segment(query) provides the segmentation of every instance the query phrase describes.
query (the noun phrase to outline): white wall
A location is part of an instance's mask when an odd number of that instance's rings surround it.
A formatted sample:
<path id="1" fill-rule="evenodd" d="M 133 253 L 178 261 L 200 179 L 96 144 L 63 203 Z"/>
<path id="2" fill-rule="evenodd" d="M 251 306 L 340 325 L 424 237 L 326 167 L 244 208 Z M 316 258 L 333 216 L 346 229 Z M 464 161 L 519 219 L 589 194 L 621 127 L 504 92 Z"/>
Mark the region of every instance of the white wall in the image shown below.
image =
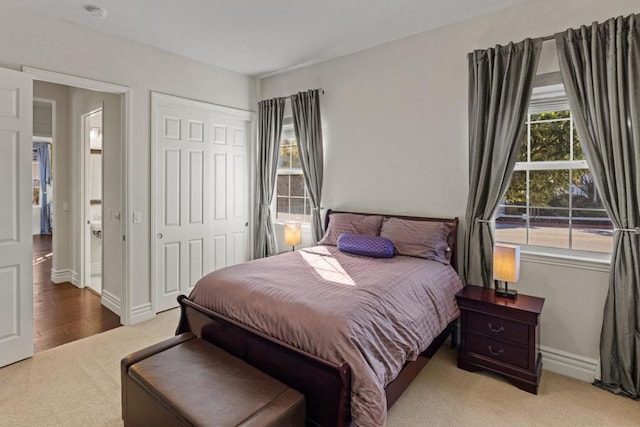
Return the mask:
<path id="1" fill-rule="evenodd" d="M 467 52 L 526 38 L 543 36 L 614 16 L 637 13 L 638 0 L 567 0 L 561 1 L 538 0 L 521 3 L 501 11 L 404 39 L 365 51 L 261 80 L 261 99 L 287 95 L 311 88 L 323 88 L 322 109 L 325 144 L 325 172 L 322 207 L 343 210 L 378 211 L 435 216 L 464 216 L 468 189 Z M 545 367 L 587 379 L 595 372 L 602 313 L 608 282 L 607 268 L 602 266 L 591 269 L 542 258 L 524 257 L 518 289 L 522 292 L 547 298 L 541 324 L 541 339 L 545 355 Z M 540 72 L 552 71 L 553 48 L 546 47 Z"/>
<path id="2" fill-rule="evenodd" d="M 0 26 L 2 33 L 0 40 L 0 66 L 17 69 L 25 65 L 127 86 L 132 89 L 131 160 L 135 174 L 132 181 L 131 210 L 142 212 L 142 222 L 131 226 L 130 242 L 131 246 L 131 282 L 133 287 L 132 304 L 137 315 L 133 317 L 133 321 L 140 321 L 151 316 L 150 305 L 152 288 L 150 282 L 150 175 L 149 171 L 150 145 L 149 129 L 150 117 L 150 90 L 247 110 L 255 110 L 255 79 L 175 55 L 112 35 L 91 30 L 64 20 L 55 19 L 11 5 L 0 3 Z"/>

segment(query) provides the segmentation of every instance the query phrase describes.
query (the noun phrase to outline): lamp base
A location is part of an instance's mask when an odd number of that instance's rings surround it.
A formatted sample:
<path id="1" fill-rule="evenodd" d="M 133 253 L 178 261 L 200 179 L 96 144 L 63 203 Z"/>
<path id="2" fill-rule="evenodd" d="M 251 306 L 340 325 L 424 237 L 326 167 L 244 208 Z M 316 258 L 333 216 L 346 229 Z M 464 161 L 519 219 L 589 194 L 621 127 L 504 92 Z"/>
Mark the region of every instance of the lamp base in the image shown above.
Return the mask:
<path id="1" fill-rule="evenodd" d="M 515 290 L 510 289 L 506 288 L 496 288 L 495 291 L 495 295 L 500 297 L 512 299 L 517 299 L 517 291 Z"/>

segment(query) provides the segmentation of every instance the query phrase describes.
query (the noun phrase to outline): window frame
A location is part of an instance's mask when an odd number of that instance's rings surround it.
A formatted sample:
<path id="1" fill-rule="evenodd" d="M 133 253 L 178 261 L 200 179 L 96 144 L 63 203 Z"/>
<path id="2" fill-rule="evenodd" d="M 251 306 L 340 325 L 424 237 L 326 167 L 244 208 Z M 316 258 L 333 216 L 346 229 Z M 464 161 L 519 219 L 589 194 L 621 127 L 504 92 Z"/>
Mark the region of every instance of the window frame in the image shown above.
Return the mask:
<path id="1" fill-rule="evenodd" d="M 291 196 L 291 184 L 289 181 L 289 193 L 287 197 L 289 201 L 289 211 L 287 215 L 291 216 L 291 198 L 303 200 L 303 206 L 305 202 L 310 206 L 310 202 L 306 182 L 304 182 L 304 172 L 301 167 L 299 168 L 283 168 L 277 167 L 274 194 L 271 206 L 274 220 L 274 224 L 282 225 L 287 222 L 294 221 L 299 222 L 303 228 L 311 227 L 311 213 L 309 210 L 309 221 L 299 220 L 286 220 L 278 219 L 278 177 L 281 175 L 301 175 L 303 179 L 303 196 Z M 291 130 L 295 133 L 292 116 L 288 116 L 283 119 L 282 131 L 280 140 L 278 144 L 278 154 L 280 150 L 285 130 Z M 278 166 L 279 166 L 280 153 L 278 155 Z"/>
<path id="2" fill-rule="evenodd" d="M 569 143 L 569 158 L 573 159 L 574 153 L 574 137 L 575 131 L 573 114 L 569 108 L 568 99 L 563 84 L 547 84 L 534 88 L 529 107 L 525 124 L 527 135 L 527 161 L 516 162 L 513 172 L 526 172 L 527 201 L 525 205 L 511 205 L 499 203 L 498 209 L 509 207 L 526 208 L 526 213 L 522 216 L 526 221 L 526 241 L 529 241 L 530 224 L 532 206 L 529 202 L 529 187 L 530 183 L 529 172 L 533 171 L 564 170 L 569 171 L 569 180 L 574 170 L 583 169 L 591 170 L 586 159 L 569 160 L 531 161 L 531 115 L 554 111 L 569 111 L 570 136 Z M 581 268 L 586 265 L 598 269 L 610 263 L 611 252 L 599 252 L 568 248 L 562 248 L 538 245 L 518 243 L 521 247 L 523 258 L 539 262 L 548 258 L 562 259 L 564 263 L 575 264 Z M 572 211 L 583 209 L 572 207 L 573 199 L 570 195 L 568 208 L 558 208 L 569 210 L 568 218 L 569 246 L 572 246 L 573 234 Z M 494 240 L 501 243 L 496 234 L 497 216 L 497 210 L 492 225 Z M 605 209 L 588 209 L 594 211 L 602 211 L 606 213 Z M 563 121 L 568 119 L 555 119 L 550 121 Z"/>

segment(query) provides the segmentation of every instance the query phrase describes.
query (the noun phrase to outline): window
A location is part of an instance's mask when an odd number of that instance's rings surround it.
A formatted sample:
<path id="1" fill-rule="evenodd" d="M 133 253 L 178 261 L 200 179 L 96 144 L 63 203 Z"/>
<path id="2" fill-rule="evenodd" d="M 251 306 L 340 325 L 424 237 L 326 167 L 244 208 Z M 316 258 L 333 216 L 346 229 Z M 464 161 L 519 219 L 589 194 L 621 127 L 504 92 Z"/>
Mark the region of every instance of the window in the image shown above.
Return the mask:
<path id="1" fill-rule="evenodd" d="M 32 206 L 40 206 L 40 184 L 39 165 L 36 152 L 34 150 L 33 154 L 32 167 Z"/>
<path id="2" fill-rule="evenodd" d="M 290 120 L 285 120 L 280 145 L 277 175 L 276 192 L 276 222 L 297 221 L 308 224 L 311 220 L 311 210 L 301 165 L 298 146 L 293 125 Z"/>
<path id="3" fill-rule="evenodd" d="M 607 253 L 611 252 L 613 227 L 604 209 L 582 150 L 563 88 L 556 85 L 534 93 L 531 103 L 519 154 L 509 188 L 496 213 L 496 240 L 502 242 L 564 249 Z"/>

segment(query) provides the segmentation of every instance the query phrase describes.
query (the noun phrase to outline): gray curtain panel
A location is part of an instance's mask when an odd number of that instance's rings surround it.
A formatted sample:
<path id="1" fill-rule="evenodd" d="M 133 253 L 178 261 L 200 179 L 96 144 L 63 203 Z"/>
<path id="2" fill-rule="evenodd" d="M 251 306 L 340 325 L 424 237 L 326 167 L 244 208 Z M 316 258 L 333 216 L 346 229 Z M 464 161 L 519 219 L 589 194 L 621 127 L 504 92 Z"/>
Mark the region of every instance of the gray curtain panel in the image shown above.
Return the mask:
<path id="1" fill-rule="evenodd" d="M 40 234 L 51 234 L 51 212 L 50 207 L 51 203 L 48 199 L 47 189 L 47 185 L 51 183 L 51 173 L 50 150 L 49 143 L 33 143 L 33 149 L 36 153 L 39 166 L 41 201 Z"/>
<path id="2" fill-rule="evenodd" d="M 507 190 L 517 157 L 543 39 L 527 39 L 519 43 L 514 43 L 485 50 L 476 50 L 468 55 L 469 71 L 469 192 L 467 202 L 462 274 L 467 284 L 473 284 L 489 287 L 492 282 L 492 260 L 494 240 L 492 233 L 491 221 L 498 205 Z"/>
<path id="3" fill-rule="evenodd" d="M 608 20 L 604 23 L 560 33 L 555 36 L 561 72 L 581 143 L 605 208 L 615 227 L 608 294 L 606 299 L 600 345 L 601 379 L 597 384 L 616 393 L 623 394 L 636 399 L 640 398 L 640 247 L 640 148 L 640 14 Z"/>
<path id="4" fill-rule="evenodd" d="M 271 214 L 271 204 L 273 199 L 276 181 L 279 151 L 285 102 L 285 98 L 275 98 L 267 100 L 260 101 L 258 105 L 258 142 L 256 176 L 256 213 L 254 228 L 254 258 L 261 258 L 275 254 L 277 250 L 273 221 Z"/>
<path id="5" fill-rule="evenodd" d="M 321 125 L 320 98 L 319 90 L 310 90 L 291 95 L 291 100 L 294 128 L 300 151 L 300 156 L 304 177 L 310 200 L 312 219 L 312 232 L 313 244 L 317 243 L 322 237 L 323 233 L 320 211 L 320 206 L 322 193 L 323 171 L 323 142 Z"/>

